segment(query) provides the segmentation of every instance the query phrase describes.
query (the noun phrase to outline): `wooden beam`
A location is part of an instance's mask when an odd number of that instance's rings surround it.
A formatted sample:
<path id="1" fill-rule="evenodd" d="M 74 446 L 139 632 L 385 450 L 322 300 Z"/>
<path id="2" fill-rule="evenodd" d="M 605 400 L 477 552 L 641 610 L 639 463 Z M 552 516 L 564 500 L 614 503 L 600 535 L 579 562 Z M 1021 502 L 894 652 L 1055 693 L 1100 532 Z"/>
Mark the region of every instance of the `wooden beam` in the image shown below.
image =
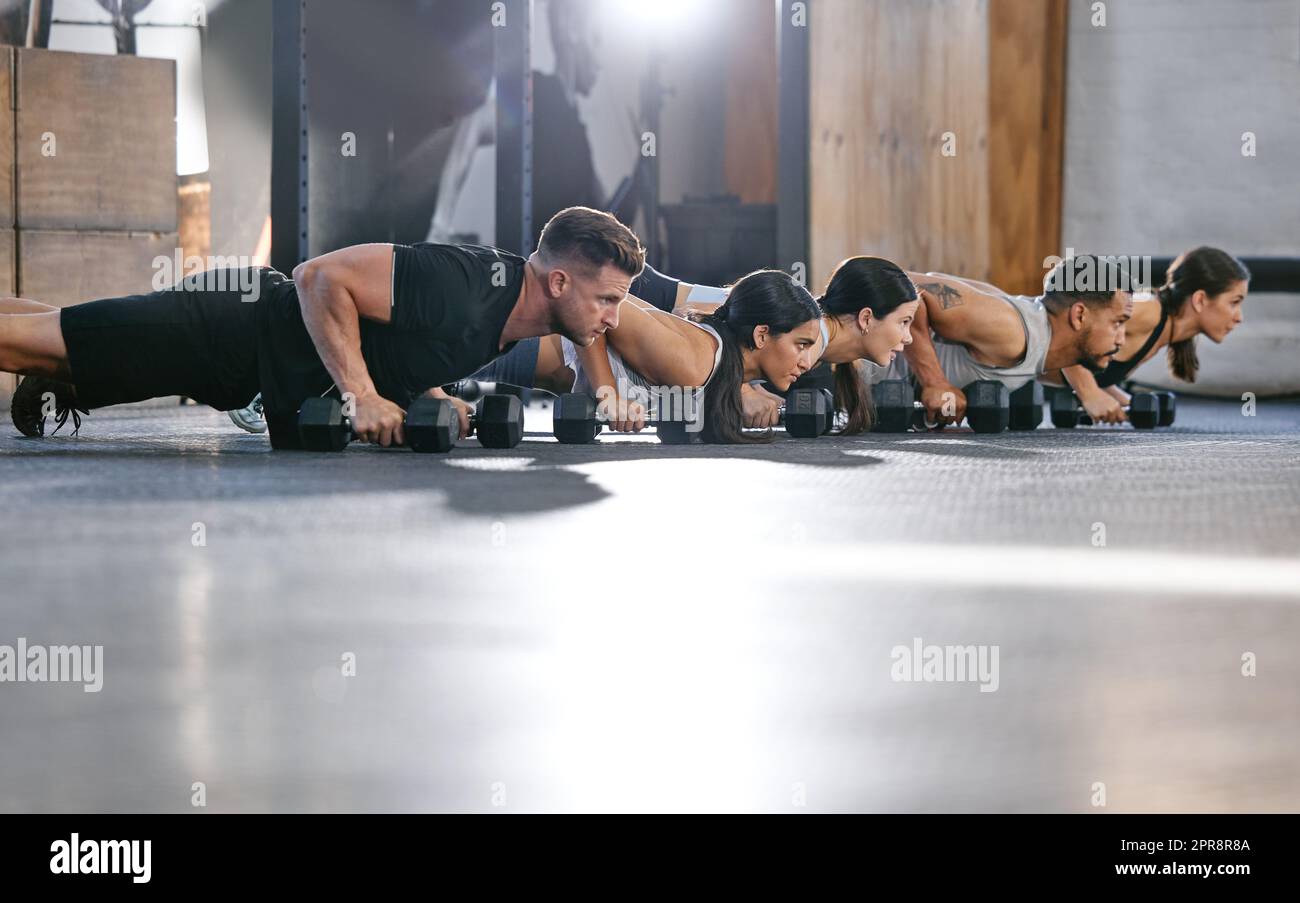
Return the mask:
<path id="1" fill-rule="evenodd" d="M 989 0 L 989 277 L 993 283 L 1013 293 L 1041 293 L 1044 257 L 1060 253 L 1065 86 L 1065 65 L 1068 10 L 1066 0 Z"/>

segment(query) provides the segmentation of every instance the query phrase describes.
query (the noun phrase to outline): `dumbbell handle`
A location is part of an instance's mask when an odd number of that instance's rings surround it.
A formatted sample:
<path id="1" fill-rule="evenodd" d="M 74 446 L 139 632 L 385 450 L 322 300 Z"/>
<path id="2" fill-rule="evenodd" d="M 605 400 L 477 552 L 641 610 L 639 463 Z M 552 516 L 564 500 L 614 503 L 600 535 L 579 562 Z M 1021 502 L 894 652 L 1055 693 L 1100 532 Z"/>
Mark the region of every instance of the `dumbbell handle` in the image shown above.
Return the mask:
<path id="1" fill-rule="evenodd" d="M 359 439 L 359 434 L 352 428 L 352 418 L 345 414 L 342 419 L 346 424 L 352 441 Z M 476 412 L 471 412 L 469 416 L 469 429 L 471 434 L 476 431 L 478 418 Z M 403 425 L 404 431 L 406 427 L 406 421 L 404 416 Z M 409 440 L 405 444 L 409 445 Z"/>
<path id="2" fill-rule="evenodd" d="M 347 425 L 352 439 L 355 440 L 359 438 L 359 434 L 352 428 L 352 420 L 350 416 L 344 415 L 343 420 Z M 477 427 L 477 414 L 472 412 L 469 416 L 470 433 L 473 433 Z M 406 424 L 404 417 L 403 427 L 405 430 Z"/>
<path id="3" fill-rule="evenodd" d="M 783 405 L 778 408 L 778 413 L 777 426 L 785 426 L 786 407 Z M 653 425 L 661 421 L 658 418 L 652 417 L 647 414 L 643 421 L 649 425 Z M 617 422 L 619 421 L 608 419 L 597 419 L 602 426 L 607 426 L 612 422 Z M 675 419 L 673 422 L 681 422 Z M 756 427 L 752 429 L 764 429 Z"/>
<path id="4" fill-rule="evenodd" d="M 1148 425 L 1133 420 L 1133 408 L 1132 404 L 1121 408 L 1130 421 L 1136 428 L 1147 429 L 1156 427 L 1160 425 L 1159 421 L 1161 409 L 1157 400 L 1155 411 L 1145 410 L 1141 413 L 1148 414 L 1156 419 Z M 1082 426 L 1096 425 L 1091 416 L 1081 407 L 1076 406 L 1073 411 L 1075 425 Z M 1074 403 L 1078 405 L 1077 399 Z"/>
<path id="5" fill-rule="evenodd" d="M 621 419 L 617 417 L 605 415 L 598 409 L 596 415 L 596 419 L 599 424 L 604 425 L 616 422 L 631 421 L 638 418 L 626 417 Z M 643 415 L 640 419 L 647 424 L 653 424 L 661 422 L 666 419 L 661 417 L 659 412 L 652 412 L 643 408 Z M 683 422 L 682 418 L 676 417 L 667 418 L 668 422 Z"/>
<path id="6" fill-rule="evenodd" d="M 1095 423 L 1089 414 L 1084 410 L 1081 409 L 1077 411 L 1078 419 L 1078 424 L 1082 426 L 1095 425 Z M 1130 412 L 1130 406 L 1125 406 L 1121 408 L 1127 416 Z"/>

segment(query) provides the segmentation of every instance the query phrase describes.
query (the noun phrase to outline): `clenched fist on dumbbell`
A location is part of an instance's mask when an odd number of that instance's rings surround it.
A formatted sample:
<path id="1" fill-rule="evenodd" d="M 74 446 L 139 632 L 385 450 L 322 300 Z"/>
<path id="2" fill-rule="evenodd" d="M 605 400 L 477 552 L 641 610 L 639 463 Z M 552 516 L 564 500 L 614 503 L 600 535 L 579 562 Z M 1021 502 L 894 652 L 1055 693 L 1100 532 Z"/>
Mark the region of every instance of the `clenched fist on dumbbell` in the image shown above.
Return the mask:
<path id="1" fill-rule="evenodd" d="M 420 453 L 444 453 L 450 451 L 462 433 L 461 414 L 451 399 L 425 397 L 417 398 L 405 413 L 399 430 L 390 430 L 390 444 L 403 444 Z M 354 425 L 354 418 L 346 415 L 339 399 L 323 397 L 307 399 L 298 412 L 298 430 L 302 448 L 312 451 L 342 451 L 352 440 L 363 438 Z M 481 444 L 490 448 L 512 448 L 518 445 L 523 436 L 523 410 L 517 397 L 504 395 L 489 395 L 481 400 L 475 414 L 470 417 L 470 428 L 477 431 Z"/>

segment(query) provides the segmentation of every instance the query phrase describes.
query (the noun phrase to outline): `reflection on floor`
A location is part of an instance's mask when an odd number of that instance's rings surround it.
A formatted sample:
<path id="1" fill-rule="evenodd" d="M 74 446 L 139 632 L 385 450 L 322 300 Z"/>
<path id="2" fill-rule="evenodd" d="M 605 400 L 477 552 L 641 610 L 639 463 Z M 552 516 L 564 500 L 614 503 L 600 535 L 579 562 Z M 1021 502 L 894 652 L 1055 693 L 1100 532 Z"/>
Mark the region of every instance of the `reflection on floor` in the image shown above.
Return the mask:
<path id="1" fill-rule="evenodd" d="M 206 409 L 95 412 L 78 438 L 0 439 L 0 675 L 5 647 L 103 646 L 99 692 L 77 682 L 0 681 L 0 811 L 188 811 L 199 783 L 209 811 L 537 811 L 541 810 L 1020 811 L 1222 811 L 1300 809 L 1300 660 L 1300 404 L 1266 403 L 1249 419 L 1234 405 L 1182 401 L 1178 427 L 1154 432 L 1101 429 L 979 436 L 967 432 L 794 441 L 742 448 L 666 447 L 645 436 L 564 448 L 537 434 L 513 451 L 485 451 L 472 441 L 442 458 L 356 447 L 341 455 L 277 454 Z"/>

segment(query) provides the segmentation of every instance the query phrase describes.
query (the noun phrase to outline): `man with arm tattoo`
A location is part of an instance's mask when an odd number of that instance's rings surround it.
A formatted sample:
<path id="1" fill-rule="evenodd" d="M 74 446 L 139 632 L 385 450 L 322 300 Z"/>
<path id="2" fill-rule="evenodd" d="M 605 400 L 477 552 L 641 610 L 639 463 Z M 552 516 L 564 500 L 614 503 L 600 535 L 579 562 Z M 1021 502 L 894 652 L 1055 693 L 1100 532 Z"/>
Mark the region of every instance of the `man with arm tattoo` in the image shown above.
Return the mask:
<path id="1" fill-rule="evenodd" d="M 1070 258 L 1048 275 L 1043 296 L 1012 296 L 988 284 L 937 273 L 908 273 L 917 287 L 922 301 L 912 325 L 912 342 L 888 368 L 874 368 L 868 381 L 910 378 L 915 381 L 930 424 L 960 423 L 965 414 L 966 400 L 962 387 L 978 380 L 998 380 L 1013 391 L 1063 361 L 1101 369 L 1124 343 L 1124 324 L 1132 313 L 1132 297 L 1122 286 L 1117 269 L 1096 258 L 1093 271 L 1098 274 L 1096 290 L 1064 277 L 1066 266 L 1077 267 L 1080 258 Z"/>

